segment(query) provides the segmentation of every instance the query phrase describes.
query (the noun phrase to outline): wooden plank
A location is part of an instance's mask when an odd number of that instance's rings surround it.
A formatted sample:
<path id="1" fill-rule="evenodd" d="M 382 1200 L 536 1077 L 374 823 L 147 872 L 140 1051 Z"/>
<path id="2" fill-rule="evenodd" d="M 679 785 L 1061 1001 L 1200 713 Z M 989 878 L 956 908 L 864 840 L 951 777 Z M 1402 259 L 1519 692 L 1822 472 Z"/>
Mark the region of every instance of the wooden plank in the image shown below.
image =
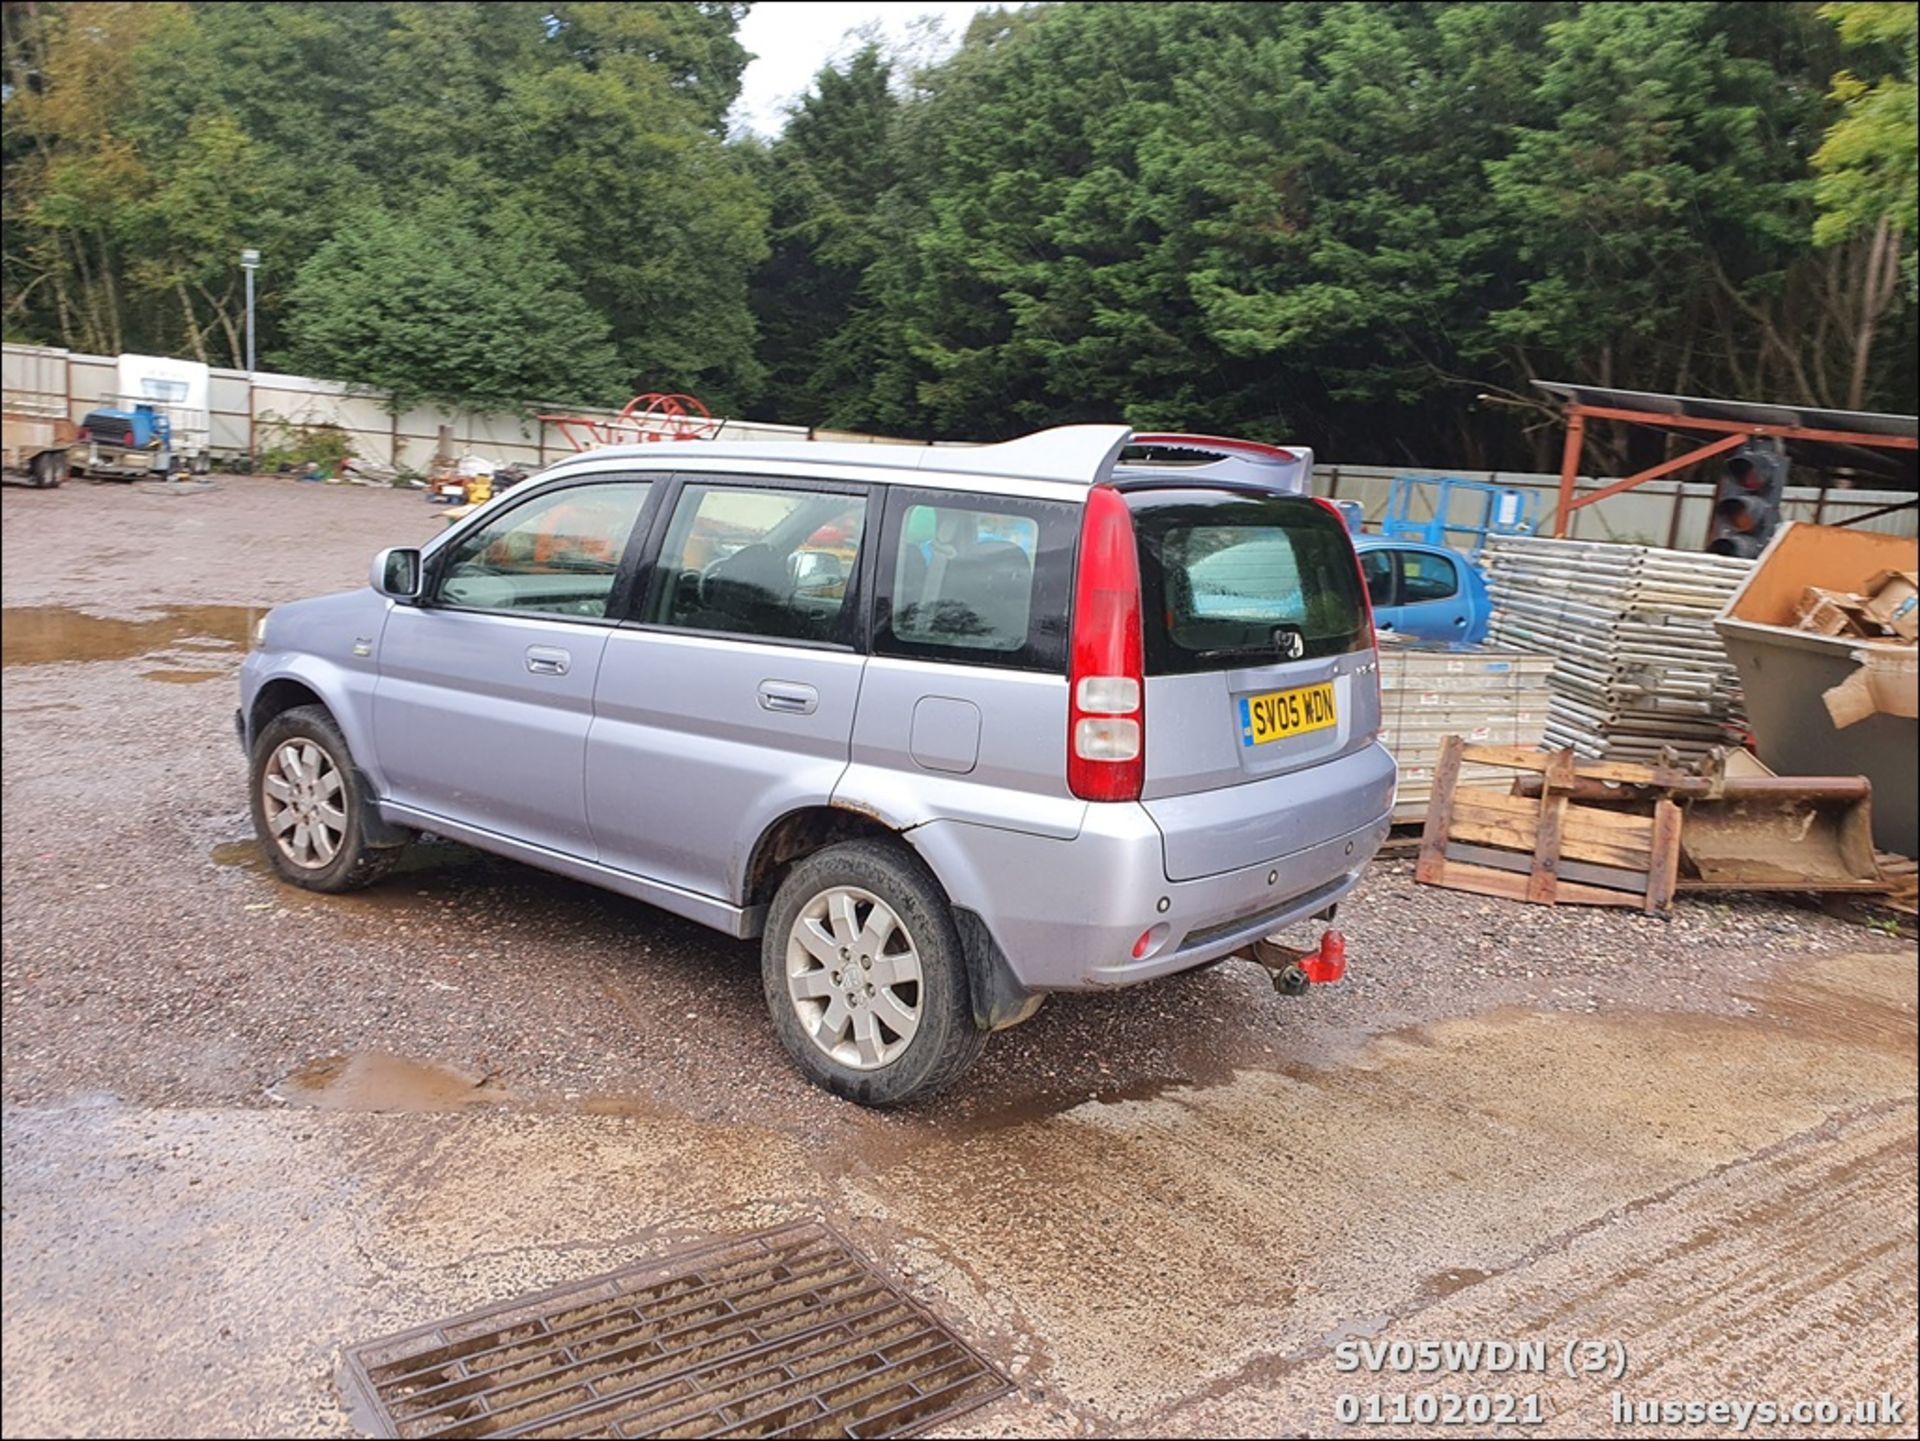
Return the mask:
<path id="1" fill-rule="evenodd" d="M 1457 890 L 1525 902 L 1528 882 L 1526 876 L 1459 862 L 1443 862 L 1444 879 L 1433 883 Z M 1640 908 L 1643 902 L 1639 895 L 1580 884 L 1564 883 L 1558 888 L 1558 900 L 1568 903 Z"/>
<path id="2" fill-rule="evenodd" d="M 1415 875 L 1417 881 L 1438 884 L 1445 869 L 1444 855 L 1461 763 L 1463 743 L 1458 736 L 1449 736 L 1443 742 L 1432 780 L 1428 808 Z"/>
<path id="3" fill-rule="evenodd" d="M 1678 875 L 1680 851 L 1681 815 L 1679 807 L 1670 800 L 1660 800 L 1654 807 L 1652 851 L 1647 873 L 1646 908 L 1648 913 L 1667 914 L 1671 911 Z"/>
<path id="4" fill-rule="evenodd" d="M 1569 810 L 1570 835 L 1572 823 L 1577 819 L 1582 827 L 1597 837 L 1606 836 L 1620 843 L 1629 843 L 1636 838 L 1644 845 L 1650 834 L 1650 815 L 1632 811 L 1588 805 L 1578 805 Z M 1475 806 L 1498 810 L 1507 815 L 1537 817 L 1539 794 L 1537 789 L 1531 794 L 1499 791 L 1488 787 L 1462 788 L 1459 796 L 1463 800 L 1470 795 Z"/>
<path id="5" fill-rule="evenodd" d="M 1639 899 L 1644 896 L 1648 881 L 1644 871 L 1594 865 L 1562 859 L 1558 873 L 1561 889 L 1567 882 L 1619 891 Z M 1530 877 L 1533 858 L 1523 854 L 1455 842 L 1448 846 L 1446 856 L 1450 870 L 1459 863 L 1475 864 Z"/>
<path id="6" fill-rule="evenodd" d="M 1563 825 L 1568 805 L 1566 795 L 1550 795 L 1543 797 L 1537 823 L 1527 896 L 1530 901 L 1552 904 L 1555 900 Z M 1550 771 L 1549 784 L 1554 779 Z"/>
<path id="7" fill-rule="evenodd" d="M 1576 775 L 1581 778 L 1609 781 L 1632 785 L 1654 786 L 1685 794 L 1703 793 L 1708 787 L 1705 778 L 1668 767 L 1656 767 L 1617 762 L 1581 761 L 1576 764 Z M 1555 763 L 1558 753 L 1540 752 L 1517 746 L 1476 745 L 1463 747 L 1463 760 L 1546 774 Z"/>
<path id="8" fill-rule="evenodd" d="M 1885 882 L 1866 879 L 1842 881 L 1825 880 L 1815 883 L 1800 881 L 1759 881 L 1739 880 L 1717 881 L 1693 877 L 1680 877 L 1676 883 L 1676 892 L 1706 892 L 1717 891 L 1800 893 L 1884 893 L 1887 889 Z"/>
<path id="9" fill-rule="evenodd" d="M 1563 815 L 1560 855 L 1566 859 L 1644 872 L 1651 857 L 1651 819 L 1568 804 Z M 1539 801 L 1464 787 L 1455 793 L 1450 839 L 1531 853 L 1535 848 L 1535 831 L 1539 818 Z"/>
<path id="10" fill-rule="evenodd" d="M 1548 766 L 1543 774 L 1543 790 L 1548 794 L 1570 792 L 1576 779 L 1573 750 L 1564 748 L 1550 754 Z"/>

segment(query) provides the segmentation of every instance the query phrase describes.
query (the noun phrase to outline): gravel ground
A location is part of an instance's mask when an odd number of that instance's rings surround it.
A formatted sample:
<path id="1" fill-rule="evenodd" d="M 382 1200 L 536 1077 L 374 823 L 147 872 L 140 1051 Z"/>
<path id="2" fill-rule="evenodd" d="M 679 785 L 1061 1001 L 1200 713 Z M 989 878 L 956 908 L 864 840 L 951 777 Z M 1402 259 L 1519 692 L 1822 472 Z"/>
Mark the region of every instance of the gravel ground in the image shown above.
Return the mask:
<path id="1" fill-rule="evenodd" d="M 241 637 L 260 606 L 357 583 L 374 548 L 421 539 L 440 523 L 418 494 L 230 477 L 212 494 L 168 497 L 79 484 L 57 492 L 5 491 L 6 720 L 5 1097 L 21 1104 L 95 1092 L 158 1105 L 261 1105 L 280 1078 L 318 1058 L 376 1050 L 487 1074 L 523 1103 L 538 1107 L 668 1107 L 700 1116 L 782 1125 L 823 1148 L 859 1133 L 965 1126 L 1218 1077 L 1243 1064 L 1337 1054 L 1370 1034 L 1506 1005 L 1591 1012 L 1627 1007 L 1739 1012 L 1754 980 L 1837 951 L 1895 944 L 1786 898 L 1684 899 L 1670 922 L 1617 910 L 1526 907 L 1414 886 L 1409 862 L 1381 862 L 1340 913 L 1351 959 L 1348 983 L 1296 1000 L 1277 997 L 1258 968 L 1238 963 L 1109 996 L 1055 998 L 1031 1023 L 996 1037 L 967 1085 L 903 1116 L 861 1113 L 801 1084 L 782 1060 L 761 1007 L 756 950 L 637 903 L 447 843 L 419 847 L 403 873 L 363 896 L 320 899 L 269 880 L 252 848 L 231 718 Z M 58 652 L 99 658 L 47 663 Z"/>
<path id="2" fill-rule="evenodd" d="M 448 844 L 421 845 L 384 884 L 356 897 L 320 898 L 270 880 L 252 844 L 232 718 L 243 639 L 261 606 L 359 583 L 376 548 L 425 538 L 440 522 L 418 494 L 227 477 L 209 494 L 170 495 L 90 485 L 4 492 L 3 953 L 8 1434 L 348 1434 L 334 1381 L 340 1345 L 623 1264 L 683 1236 L 822 1215 L 870 1250 L 1019 1380 L 1017 1395 L 965 1421 L 971 1435 L 1326 1434 L 1342 1394 L 1417 1385 L 1333 1368 L 1338 1336 L 1626 1337 L 1646 1396 L 1873 1394 L 1914 1374 L 1913 948 L 1786 898 L 1684 899 L 1666 923 L 1624 911 L 1526 907 L 1413 885 L 1409 862 L 1381 861 L 1342 910 L 1349 979 L 1290 1000 L 1240 962 L 1111 995 L 1056 998 L 1030 1023 L 994 1038 L 977 1070 L 952 1092 L 902 1114 L 867 1113 L 807 1086 L 785 1062 L 763 1011 L 755 948 L 604 892 Z M 1548 1434 L 1591 1435 L 1609 1426 L 1599 1386 L 1552 1382 Z"/>

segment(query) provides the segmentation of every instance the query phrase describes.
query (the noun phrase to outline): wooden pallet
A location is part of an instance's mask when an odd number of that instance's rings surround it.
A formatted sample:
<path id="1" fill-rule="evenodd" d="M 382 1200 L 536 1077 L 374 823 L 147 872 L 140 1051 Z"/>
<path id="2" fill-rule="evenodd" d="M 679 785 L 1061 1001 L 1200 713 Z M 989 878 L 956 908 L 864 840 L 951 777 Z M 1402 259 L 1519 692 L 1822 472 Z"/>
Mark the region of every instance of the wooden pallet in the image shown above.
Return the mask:
<path id="1" fill-rule="evenodd" d="M 1610 763 L 1577 763 L 1573 751 L 1539 752 L 1519 747 L 1470 745 L 1453 736 L 1442 745 L 1415 874 L 1418 882 L 1536 904 L 1569 903 L 1629 907 L 1660 915 L 1669 914 L 1679 879 L 1681 811 L 1671 799 L 1656 800 L 1649 816 L 1576 801 L 1573 795 L 1580 782 L 1646 782 L 1651 768 Z M 1468 762 L 1539 774 L 1543 778 L 1537 798 L 1458 785 L 1461 767 Z"/>

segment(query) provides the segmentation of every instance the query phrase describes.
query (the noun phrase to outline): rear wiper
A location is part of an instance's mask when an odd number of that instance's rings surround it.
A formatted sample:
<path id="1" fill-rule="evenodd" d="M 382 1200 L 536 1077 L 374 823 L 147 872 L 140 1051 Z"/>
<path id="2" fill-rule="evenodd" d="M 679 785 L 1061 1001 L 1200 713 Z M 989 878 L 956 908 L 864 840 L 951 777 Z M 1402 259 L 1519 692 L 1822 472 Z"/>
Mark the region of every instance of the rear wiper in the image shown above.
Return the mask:
<path id="1" fill-rule="evenodd" d="M 1281 658 L 1276 647 L 1268 645 L 1256 647 L 1221 648 L 1190 652 L 1193 659 L 1205 661 L 1232 659 L 1279 662 Z"/>

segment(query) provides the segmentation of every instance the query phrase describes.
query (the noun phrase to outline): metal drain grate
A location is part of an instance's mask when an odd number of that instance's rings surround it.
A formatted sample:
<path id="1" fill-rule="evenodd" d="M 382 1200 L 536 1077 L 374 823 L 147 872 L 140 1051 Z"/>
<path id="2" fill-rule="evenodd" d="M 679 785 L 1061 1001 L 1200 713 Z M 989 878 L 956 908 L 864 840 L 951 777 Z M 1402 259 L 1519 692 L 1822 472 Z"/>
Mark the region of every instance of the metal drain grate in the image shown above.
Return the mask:
<path id="1" fill-rule="evenodd" d="M 708 1245 L 347 1350 L 344 1383 L 354 1409 L 385 1435 L 401 1438 L 507 1436 L 573 1437 L 706 1436 L 885 1437 L 911 1435 L 1009 1392 L 1005 1378 L 823 1224 L 799 1223 Z"/>

